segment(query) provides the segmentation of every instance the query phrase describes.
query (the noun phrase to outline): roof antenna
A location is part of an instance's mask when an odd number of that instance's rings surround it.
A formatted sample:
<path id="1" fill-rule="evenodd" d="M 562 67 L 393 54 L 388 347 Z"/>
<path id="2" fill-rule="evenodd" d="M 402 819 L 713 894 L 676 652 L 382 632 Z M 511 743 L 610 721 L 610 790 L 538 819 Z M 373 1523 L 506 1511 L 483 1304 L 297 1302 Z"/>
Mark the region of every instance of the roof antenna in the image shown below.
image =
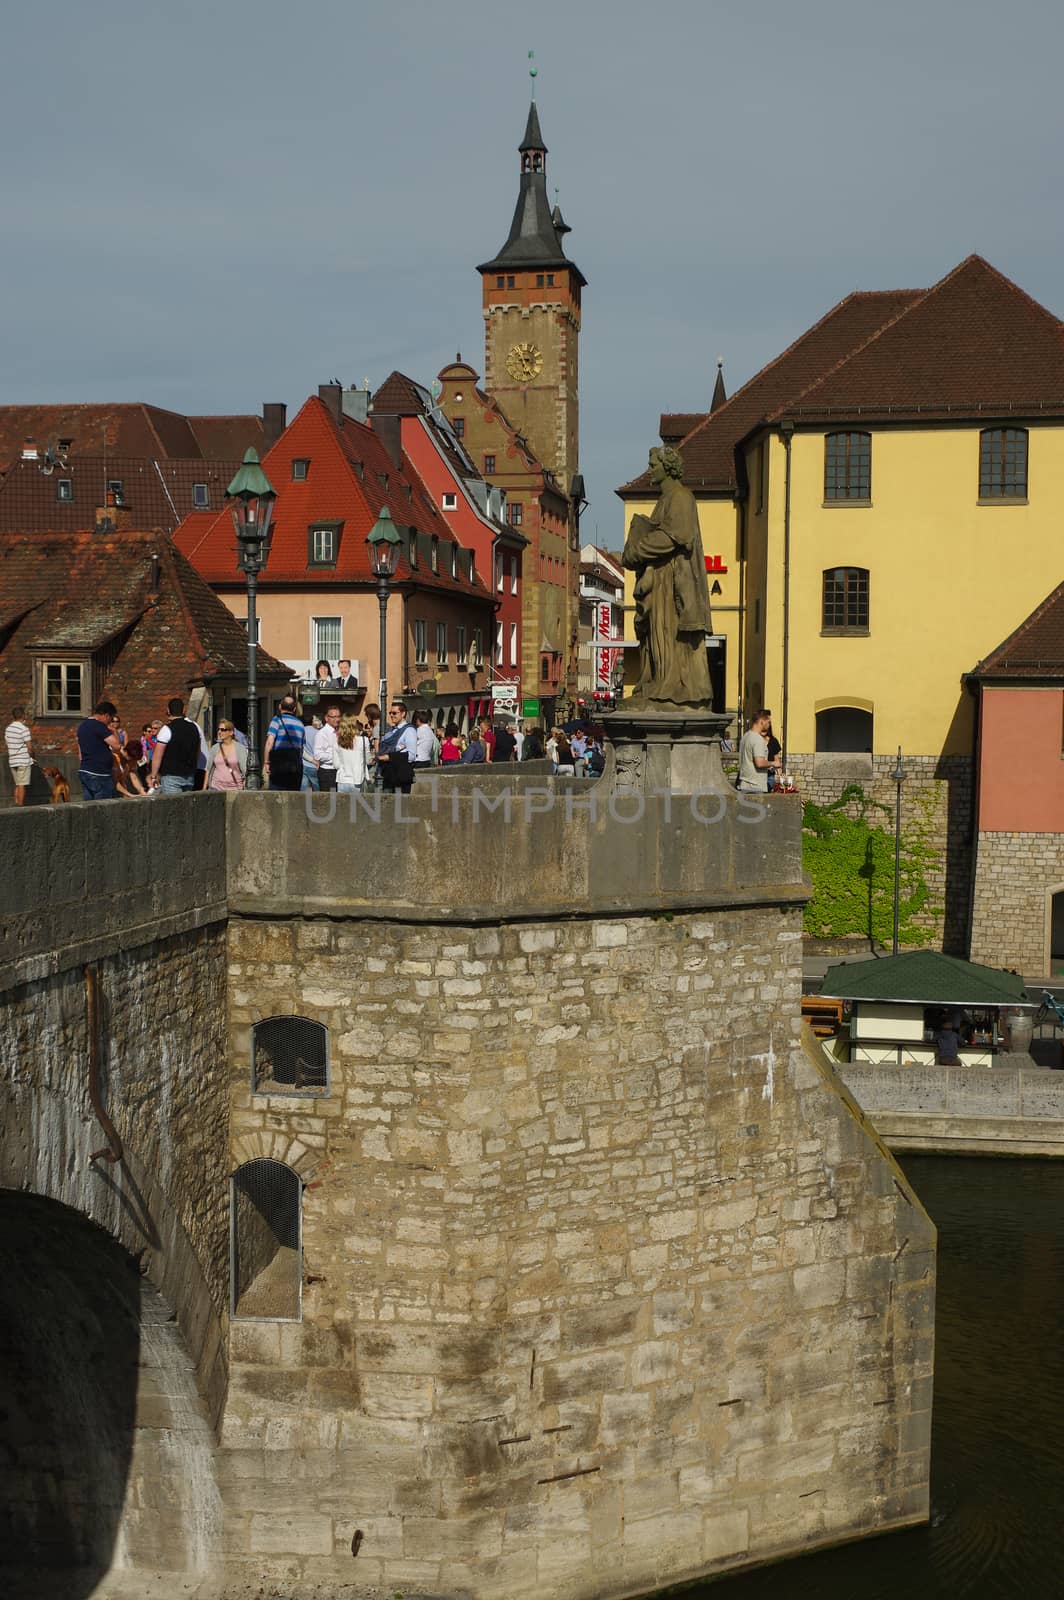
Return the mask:
<path id="1" fill-rule="evenodd" d="M 531 80 L 531 96 L 533 103 L 535 100 L 536 79 L 538 70 L 534 64 L 535 54 L 534 50 L 528 52 L 528 60 L 533 63 L 529 69 L 529 73 Z"/>

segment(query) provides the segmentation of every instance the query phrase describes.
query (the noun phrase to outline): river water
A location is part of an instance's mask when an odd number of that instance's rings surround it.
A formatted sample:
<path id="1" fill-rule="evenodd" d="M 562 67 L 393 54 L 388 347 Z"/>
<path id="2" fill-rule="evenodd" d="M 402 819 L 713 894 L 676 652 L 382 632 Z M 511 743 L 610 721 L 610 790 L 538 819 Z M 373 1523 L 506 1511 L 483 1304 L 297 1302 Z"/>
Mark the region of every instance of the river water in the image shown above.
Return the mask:
<path id="1" fill-rule="evenodd" d="M 723 1600 L 896 1600 L 900 1594 L 920 1600 L 1064 1595 L 1064 1162 L 905 1156 L 900 1161 L 939 1231 L 935 1391 L 930 1525 L 856 1543 L 689 1589 L 685 1594 Z"/>

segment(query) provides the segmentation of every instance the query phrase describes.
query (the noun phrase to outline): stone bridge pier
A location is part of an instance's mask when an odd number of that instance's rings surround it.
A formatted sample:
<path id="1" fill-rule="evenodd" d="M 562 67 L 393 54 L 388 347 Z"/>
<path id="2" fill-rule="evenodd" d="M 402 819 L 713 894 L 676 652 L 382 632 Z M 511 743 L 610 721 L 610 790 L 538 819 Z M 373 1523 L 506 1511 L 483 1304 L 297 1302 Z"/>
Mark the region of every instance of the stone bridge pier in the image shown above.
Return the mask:
<path id="1" fill-rule="evenodd" d="M 784 796 L 761 807 L 734 794 L 626 796 L 548 781 L 534 791 L 488 776 L 376 809 L 374 797 L 215 796 L 4 814 L 15 911 L 0 936 L 5 1115 L 0 1150 L 1 1205 L 11 1209 L 14 1340 L 42 1346 L 41 1382 L 20 1410 L 15 1455 L 31 1488 L 7 1502 L 41 1564 L 80 1566 L 82 1589 L 165 1568 L 197 1595 L 406 1596 L 611 1600 L 927 1517 L 935 1231 L 873 1129 L 799 1036 L 801 878 L 798 812 Z M 90 1496 L 69 1467 L 84 1436 L 96 1486 Z"/>

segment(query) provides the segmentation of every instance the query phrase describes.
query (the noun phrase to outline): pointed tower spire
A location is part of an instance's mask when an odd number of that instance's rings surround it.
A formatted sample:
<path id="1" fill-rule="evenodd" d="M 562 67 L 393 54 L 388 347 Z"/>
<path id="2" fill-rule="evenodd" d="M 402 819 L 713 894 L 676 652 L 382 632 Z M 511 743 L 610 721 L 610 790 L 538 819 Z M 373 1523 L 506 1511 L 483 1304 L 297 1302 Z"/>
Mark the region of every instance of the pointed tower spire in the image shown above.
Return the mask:
<path id="1" fill-rule="evenodd" d="M 723 358 L 717 357 L 717 373 L 710 408 L 711 414 L 725 404 L 727 396 L 723 375 Z"/>
<path id="2" fill-rule="evenodd" d="M 546 187 L 546 146 L 541 129 L 537 105 L 533 98 L 529 108 L 524 136 L 519 146 L 520 162 L 519 192 L 508 238 L 495 257 L 477 267 L 482 273 L 559 267 L 568 268 L 578 286 L 586 282 L 576 266 L 566 257 L 561 238 L 571 230 L 565 222 L 557 205 L 552 210 Z M 535 67 L 531 71 L 534 81 Z"/>

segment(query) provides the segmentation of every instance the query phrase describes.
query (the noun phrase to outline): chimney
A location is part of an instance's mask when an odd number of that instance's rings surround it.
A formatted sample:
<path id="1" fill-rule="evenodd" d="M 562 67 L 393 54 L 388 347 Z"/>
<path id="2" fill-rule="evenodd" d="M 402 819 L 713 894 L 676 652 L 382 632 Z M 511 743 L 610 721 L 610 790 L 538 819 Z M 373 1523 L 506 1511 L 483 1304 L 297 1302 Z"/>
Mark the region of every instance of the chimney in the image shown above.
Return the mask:
<path id="1" fill-rule="evenodd" d="M 105 534 L 129 529 L 132 525 L 132 514 L 130 508 L 124 505 L 116 505 L 116 495 L 109 489 L 106 494 L 107 505 L 96 508 L 94 526 L 96 532 Z"/>
<path id="2" fill-rule="evenodd" d="M 263 404 L 262 412 L 263 428 L 263 455 L 278 441 L 286 426 L 286 402 L 268 402 Z"/>
<path id="3" fill-rule="evenodd" d="M 342 421 L 342 386 L 336 382 L 326 384 L 321 384 L 318 388 L 318 397 L 325 404 L 336 423 L 340 425 Z"/>
<path id="4" fill-rule="evenodd" d="M 380 413 L 374 410 L 370 418 L 370 425 L 381 441 L 395 465 L 402 468 L 401 420 L 399 416 Z"/>
<path id="5" fill-rule="evenodd" d="M 342 392 L 342 409 L 345 416 L 359 423 L 366 424 L 368 420 L 370 395 L 367 388 L 345 388 Z"/>
<path id="6" fill-rule="evenodd" d="M 22 460 L 36 462 L 39 458 L 38 448 L 35 439 L 31 437 L 27 437 L 24 441 L 21 454 Z"/>

